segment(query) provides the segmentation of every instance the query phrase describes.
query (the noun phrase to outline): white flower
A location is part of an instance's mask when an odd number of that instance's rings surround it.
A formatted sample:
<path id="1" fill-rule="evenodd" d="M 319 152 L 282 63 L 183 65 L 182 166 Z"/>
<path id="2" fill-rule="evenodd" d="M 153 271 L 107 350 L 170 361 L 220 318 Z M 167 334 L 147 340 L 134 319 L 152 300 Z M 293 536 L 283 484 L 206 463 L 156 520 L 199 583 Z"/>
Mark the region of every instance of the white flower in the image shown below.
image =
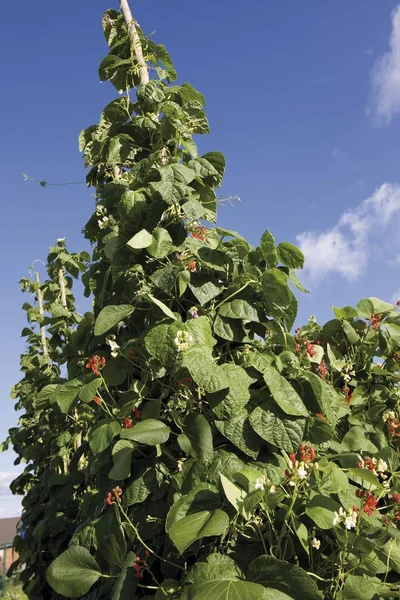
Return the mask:
<path id="1" fill-rule="evenodd" d="M 394 411 L 388 411 L 384 413 L 382 417 L 383 422 L 387 422 L 389 420 L 395 419 L 396 417 Z"/>
<path id="2" fill-rule="evenodd" d="M 356 525 L 358 514 L 356 511 L 350 511 L 351 514 L 348 514 L 344 521 L 345 527 L 349 530 L 356 527 Z"/>
<path id="3" fill-rule="evenodd" d="M 180 473 L 182 471 L 183 465 L 183 460 L 181 459 L 180 458 L 177 462 L 177 469 Z"/>
<path id="4" fill-rule="evenodd" d="M 265 483 L 265 479 L 264 477 L 260 477 L 256 479 L 255 484 L 254 486 L 255 490 L 259 490 L 264 491 L 265 487 L 264 488 Z"/>
<path id="5" fill-rule="evenodd" d="M 270 489 L 269 487 L 269 492 L 270 494 L 274 494 L 276 493 L 276 489 L 275 485 L 271 485 Z"/>
<path id="6" fill-rule="evenodd" d="M 303 463 L 300 463 L 299 467 L 297 469 L 297 474 L 300 479 L 303 479 L 307 478 L 308 473 Z"/>
<path id="7" fill-rule="evenodd" d="M 103 229 L 107 227 L 108 225 L 110 220 L 109 217 L 105 216 L 102 217 L 102 218 L 98 220 L 98 227 L 101 229 Z"/>
<path id="8" fill-rule="evenodd" d="M 380 458 L 379 458 L 377 462 L 376 469 L 377 472 L 383 473 L 388 470 L 388 466 L 386 462 Z"/>
<path id="9" fill-rule="evenodd" d="M 113 336 L 109 336 L 106 340 L 106 343 L 110 346 L 111 350 L 111 355 L 112 357 L 116 357 L 118 355 L 118 351 L 120 348 L 120 346 L 116 343 L 115 339 L 116 339 L 114 335 L 111 335 Z"/>
<path id="10" fill-rule="evenodd" d="M 174 342 L 178 349 L 178 351 L 187 351 L 189 348 L 190 344 L 193 340 L 192 336 L 186 331 L 179 330 L 174 340 Z"/>
<path id="11" fill-rule="evenodd" d="M 317 321 L 315 315 L 310 315 L 309 320 L 310 323 L 314 323 L 314 325 Z"/>
<path id="12" fill-rule="evenodd" d="M 321 545 L 321 541 L 317 539 L 314 536 L 311 543 L 312 547 L 318 550 L 319 550 Z"/>

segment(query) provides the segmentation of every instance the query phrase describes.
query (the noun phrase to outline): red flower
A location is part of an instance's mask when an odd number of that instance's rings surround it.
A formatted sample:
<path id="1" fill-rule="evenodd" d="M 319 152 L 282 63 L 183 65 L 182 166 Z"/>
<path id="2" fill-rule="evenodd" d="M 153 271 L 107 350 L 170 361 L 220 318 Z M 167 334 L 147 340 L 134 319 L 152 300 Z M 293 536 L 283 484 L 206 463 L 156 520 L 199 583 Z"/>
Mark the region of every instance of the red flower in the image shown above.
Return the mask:
<path id="1" fill-rule="evenodd" d="M 328 372 L 328 370 L 326 364 L 324 360 L 322 360 L 319 367 L 318 372 L 319 377 L 324 380 L 326 375 Z"/>
<path id="2" fill-rule="evenodd" d="M 142 579 L 144 575 L 143 570 L 143 566 L 140 564 L 141 562 L 140 556 L 139 558 L 137 555 L 135 563 L 132 565 L 135 572 L 135 577 L 139 580 L 141 580 Z"/>
<path id="3" fill-rule="evenodd" d="M 94 355 L 88 359 L 86 366 L 87 369 L 91 369 L 93 373 L 97 376 L 100 374 L 100 370 L 106 363 L 106 359 L 97 355 Z"/>
<path id="4" fill-rule="evenodd" d="M 203 226 L 197 226 L 192 230 L 191 237 L 192 237 L 201 241 L 205 241 L 206 240 L 207 232 L 206 228 Z"/>
<path id="5" fill-rule="evenodd" d="M 397 504 L 400 504 L 400 493 L 394 493 L 392 496 L 393 501 Z"/>
<path id="6" fill-rule="evenodd" d="M 100 405 L 101 404 L 103 400 L 99 397 L 94 395 L 93 400 L 97 405 Z"/>
<path id="7" fill-rule="evenodd" d="M 343 389 L 342 391 L 345 396 L 346 403 L 349 407 L 353 395 L 350 387 L 346 385 Z"/>
<path id="8" fill-rule="evenodd" d="M 197 267 L 196 262 L 194 259 L 187 264 L 186 269 L 190 271 L 191 272 L 195 272 L 197 271 Z"/>
<path id="9" fill-rule="evenodd" d="M 315 346 L 308 341 L 306 341 L 306 347 L 305 351 L 310 357 L 314 357 L 316 354 Z"/>
<path id="10" fill-rule="evenodd" d="M 379 325 L 381 320 L 381 316 L 378 314 L 371 314 L 369 319 L 368 319 L 370 323 L 370 326 L 376 330 L 379 329 Z"/>
<path id="11" fill-rule="evenodd" d="M 113 488 L 111 492 L 108 492 L 107 496 L 106 497 L 106 503 L 110 506 L 112 505 L 114 501 L 121 502 L 120 497 L 122 495 L 123 491 L 119 486 L 114 488 Z"/>
<path id="12" fill-rule="evenodd" d="M 123 427 L 128 429 L 133 428 L 134 424 L 132 420 L 133 419 L 128 418 L 124 418 L 123 425 Z"/>
<path id="13" fill-rule="evenodd" d="M 327 416 L 326 418 L 322 413 L 317 413 L 316 416 L 317 417 L 322 420 L 326 422 L 328 422 Z"/>
<path id="14" fill-rule="evenodd" d="M 375 510 L 378 503 L 378 498 L 373 494 L 368 492 L 365 502 L 363 506 L 363 512 L 369 515 L 370 516 L 372 516 Z"/>

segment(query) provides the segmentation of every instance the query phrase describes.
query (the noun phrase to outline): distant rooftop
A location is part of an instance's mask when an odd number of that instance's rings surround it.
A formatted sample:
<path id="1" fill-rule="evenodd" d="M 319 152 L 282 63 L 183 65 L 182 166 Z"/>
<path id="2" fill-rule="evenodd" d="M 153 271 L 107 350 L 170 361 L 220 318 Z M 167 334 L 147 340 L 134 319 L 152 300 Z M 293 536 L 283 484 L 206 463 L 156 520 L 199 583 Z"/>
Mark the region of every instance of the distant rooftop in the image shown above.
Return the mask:
<path id="1" fill-rule="evenodd" d="M 17 532 L 17 525 L 20 521 L 20 517 L 13 517 L 11 518 L 6 518 L 0 519 L 0 544 L 11 544 Z"/>

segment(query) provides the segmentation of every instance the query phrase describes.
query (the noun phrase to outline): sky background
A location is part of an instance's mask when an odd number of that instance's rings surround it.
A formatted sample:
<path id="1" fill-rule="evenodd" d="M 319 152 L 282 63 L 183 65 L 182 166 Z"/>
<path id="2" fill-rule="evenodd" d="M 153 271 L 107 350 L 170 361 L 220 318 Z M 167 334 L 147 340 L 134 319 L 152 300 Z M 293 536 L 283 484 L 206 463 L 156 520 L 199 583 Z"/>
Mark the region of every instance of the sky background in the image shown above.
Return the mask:
<path id="1" fill-rule="evenodd" d="M 330 3 L 320 1 L 268 0 L 203 0 L 200 4 L 181 0 L 143 2 L 131 0 L 131 10 L 146 34 L 153 32 L 155 41 L 165 44 L 174 60 L 180 82 L 188 81 L 205 94 L 212 134 L 199 140 L 200 151 L 220 150 L 226 155 L 227 170 L 222 193 L 239 196 L 242 202 L 220 208 L 220 226 L 237 230 L 255 245 L 267 227 L 278 241 L 286 240 L 303 247 L 308 264 L 301 276 L 311 294 L 299 295 L 299 323 L 314 313 L 320 322 L 330 318 L 332 305 L 354 305 L 362 298 L 375 295 L 387 301 L 400 299 L 400 4 L 390 0 L 340 0 Z M 36 3 L 20 0 L 19 14 L 1 20 L 0 48 L 3 59 L 0 121 L 3 142 L 0 148 L 1 180 L 0 252 L 3 258 L 0 321 L 0 392 L 1 406 L 0 439 L 18 421 L 8 391 L 19 378 L 19 355 L 25 347 L 19 333 L 25 324 L 18 282 L 34 261 L 46 260 L 48 248 L 60 237 L 66 237 L 70 252 L 88 248 L 80 231 L 94 209 L 93 191 L 82 185 L 42 187 L 23 180 L 21 173 L 53 183 L 83 181 L 85 176 L 77 140 L 80 130 L 98 121 L 102 109 L 116 94 L 110 83 L 100 84 L 96 68 L 108 50 L 101 29 L 101 15 L 106 8 L 118 8 L 117 0 L 69 0 L 68 4 L 45 0 Z M 9 452 L 0 456 L 0 517 L 19 515 L 19 499 L 10 496 L 7 485 L 20 468 L 13 465 L 14 456 Z"/>

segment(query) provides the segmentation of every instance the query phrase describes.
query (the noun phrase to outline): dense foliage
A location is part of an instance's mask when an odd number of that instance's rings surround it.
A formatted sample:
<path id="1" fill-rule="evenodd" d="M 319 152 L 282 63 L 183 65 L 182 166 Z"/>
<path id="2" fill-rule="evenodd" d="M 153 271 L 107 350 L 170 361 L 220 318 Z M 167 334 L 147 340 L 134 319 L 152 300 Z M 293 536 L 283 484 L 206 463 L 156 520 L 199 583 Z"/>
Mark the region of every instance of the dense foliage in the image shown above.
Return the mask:
<path id="1" fill-rule="evenodd" d="M 50 250 L 47 281 L 22 280 L 23 288 L 37 297 L 36 305 L 24 304 L 31 326 L 23 331 L 28 343 L 20 364 L 24 378 L 13 388 L 17 408 L 24 410 L 17 427 L 10 430 L 10 442 L 26 469 L 11 486 L 14 493 L 24 494 L 21 532 L 16 539 L 25 590 L 30 599 L 82 598 L 96 599 L 268 600 L 371 599 L 399 597 L 400 547 L 399 405 L 400 315 L 398 307 L 375 298 L 363 299 L 356 308 L 334 308 L 334 318 L 321 328 L 311 317 L 307 325 L 291 333 L 298 309 L 292 286 L 305 291 L 295 272 L 303 267 L 303 254 L 287 241 L 277 244 L 268 230 L 255 249 L 239 234 L 216 226 L 217 194 L 226 165 L 219 151 L 199 156 L 192 134 L 209 133 L 203 96 L 189 84 L 173 85 L 176 75 L 166 49 L 139 34 L 151 81 L 141 83 L 136 47 L 121 14 L 109 9 L 102 20 L 109 51 L 99 68 L 101 80 L 110 80 L 121 94 L 103 110 L 99 123 L 81 132 L 80 145 L 88 170 L 87 181 L 96 188 L 96 210 L 83 231 L 93 246 L 93 256 L 68 254 L 62 239 Z M 93 298 L 93 312 L 76 315 L 71 280 L 82 272 L 86 296 Z"/>

